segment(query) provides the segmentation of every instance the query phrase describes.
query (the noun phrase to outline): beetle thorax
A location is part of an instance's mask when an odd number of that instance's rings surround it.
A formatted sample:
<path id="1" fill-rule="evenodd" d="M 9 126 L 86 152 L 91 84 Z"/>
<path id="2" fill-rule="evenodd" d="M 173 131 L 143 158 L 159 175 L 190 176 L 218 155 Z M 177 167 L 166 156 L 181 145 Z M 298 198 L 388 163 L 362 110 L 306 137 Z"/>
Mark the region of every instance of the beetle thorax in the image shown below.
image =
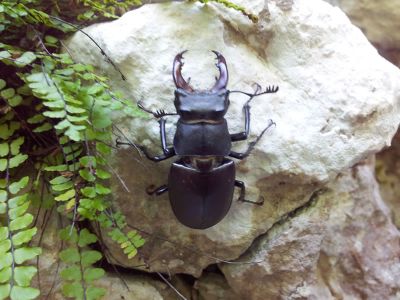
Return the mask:
<path id="1" fill-rule="evenodd" d="M 229 105 L 228 93 L 225 89 L 217 92 L 201 91 L 188 92 L 180 89 L 175 90 L 175 100 L 174 102 L 177 112 L 185 123 L 196 123 L 200 122 L 211 123 L 218 123 L 222 121 L 228 109 Z"/>

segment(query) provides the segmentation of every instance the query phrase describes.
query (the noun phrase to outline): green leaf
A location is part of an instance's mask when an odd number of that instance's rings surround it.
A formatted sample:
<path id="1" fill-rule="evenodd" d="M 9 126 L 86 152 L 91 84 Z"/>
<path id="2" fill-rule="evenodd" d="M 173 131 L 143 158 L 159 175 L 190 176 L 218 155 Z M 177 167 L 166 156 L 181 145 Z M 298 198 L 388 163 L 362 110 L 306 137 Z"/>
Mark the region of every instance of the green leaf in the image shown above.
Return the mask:
<path id="1" fill-rule="evenodd" d="M 9 210 L 9 215 L 10 219 L 15 219 L 22 215 L 23 214 L 27 211 L 30 205 L 30 202 L 26 202 L 20 206 L 18 206 Z"/>
<path id="2" fill-rule="evenodd" d="M 91 283 L 93 281 L 99 279 L 104 276 L 105 273 L 103 269 L 101 268 L 89 268 L 84 271 L 84 278 L 85 282 Z"/>
<path id="3" fill-rule="evenodd" d="M 21 264 L 28 260 L 30 260 L 34 258 L 38 255 L 41 254 L 41 248 L 37 247 L 23 247 L 15 250 L 14 255 L 15 261 L 17 264 Z"/>
<path id="4" fill-rule="evenodd" d="M 18 181 L 11 184 L 10 183 L 9 189 L 10 193 L 15 194 L 16 194 L 22 189 L 26 187 L 29 181 L 29 176 L 25 176 Z"/>
<path id="5" fill-rule="evenodd" d="M 67 120 L 65 119 L 63 120 L 53 127 L 55 127 L 55 129 L 62 130 L 70 127 L 74 125 Z"/>
<path id="6" fill-rule="evenodd" d="M 19 105 L 20 105 L 23 99 L 20 95 L 16 95 L 12 97 L 13 98 L 8 99 L 8 103 L 11 107 L 15 107 Z"/>
<path id="7" fill-rule="evenodd" d="M 44 115 L 38 114 L 26 120 L 30 124 L 36 124 L 41 123 L 47 119 L 43 116 Z"/>
<path id="8" fill-rule="evenodd" d="M 4 268 L 8 267 L 12 265 L 12 261 L 13 261 L 11 253 L 5 253 L 0 256 L 0 270 Z"/>
<path id="9" fill-rule="evenodd" d="M 60 274 L 62 279 L 67 280 L 78 281 L 82 279 L 82 276 L 80 267 L 77 265 L 72 265 L 74 266 L 70 266 L 63 269 Z"/>
<path id="10" fill-rule="evenodd" d="M 84 167 L 90 167 L 88 166 L 96 167 L 96 157 L 92 156 L 83 156 L 85 157 L 81 157 L 79 161 Z"/>
<path id="11" fill-rule="evenodd" d="M 64 118 L 66 116 L 66 112 L 63 110 L 59 110 L 57 111 L 46 111 L 42 114 L 45 116 L 51 118 Z"/>
<path id="12" fill-rule="evenodd" d="M 50 35 L 46 35 L 45 37 L 45 41 L 50 44 L 56 44 L 58 41 L 59 40 L 55 37 Z"/>
<path id="13" fill-rule="evenodd" d="M 70 105 L 68 105 L 67 104 L 66 109 L 69 113 L 81 114 L 86 112 L 86 110 L 81 108 Z"/>
<path id="14" fill-rule="evenodd" d="M 11 241 L 8 239 L 1 241 L 0 244 L 0 253 L 2 254 L 8 252 L 8 251 L 11 247 Z"/>
<path id="15" fill-rule="evenodd" d="M 0 79 L 0 90 L 4 88 L 6 86 L 6 82 L 2 79 Z"/>
<path id="16" fill-rule="evenodd" d="M 70 177 L 60 176 L 58 176 L 54 178 L 49 182 L 53 185 L 55 185 L 65 183 L 72 180 L 71 179 Z"/>
<path id="17" fill-rule="evenodd" d="M 12 88 L 8 88 L 6 89 L 5 89 L 0 92 L 0 96 L 4 98 L 4 99 L 8 99 L 12 98 L 15 94 L 15 90 Z"/>
<path id="18" fill-rule="evenodd" d="M 37 231 L 36 227 L 30 229 L 18 232 L 17 234 L 13 235 L 12 240 L 14 245 L 17 246 L 21 245 L 28 242 L 32 240 L 33 236 L 35 235 Z"/>
<path id="19" fill-rule="evenodd" d="M 0 51 L 0 60 L 7 59 L 11 57 L 11 54 L 7 51 Z"/>
<path id="20" fill-rule="evenodd" d="M 64 134 L 66 135 L 72 140 L 78 142 L 76 141 L 81 141 L 82 139 L 81 135 L 79 131 L 75 129 L 77 127 L 75 126 L 73 127 L 71 127 L 67 130 L 66 130 Z"/>
<path id="21" fill-rule="evenodd" d="M 37 271 L 36 267 L 30 266 L 19 266 L 15 268 L 14 278 L 16 282 L 19 286 L 25 287 L 29 286 L 31 281 L 33 277 L 37 272 Z"/>
<path id="22" fill-rule="evenodd" d="M 1 300 L 5 299 L 9 296 L 10 292 L 10 284 L 8 283 L 6 284 L 4 284 L 0 285 L 0 298 Z"/>
<path id="23" fill-rule="evenodd" d="M 62 261 L 66 263 L 76 263 L 80 261 L 80 255 L 77 249 L 75 248 L 68 248 L 60 252 L 59 256 Z"/>
<path id="24" fill-rule="evenodd" d="M 108 172 L 104 170 L 100 169 L 96 169 L 96 176 L 100 178 L 101 179 L 109 179 L 111 176 L 112 175 Z"/>
<path id="25" fill-rule="evenodd" d="M 96 178 L 90 171 L 86 169 L 83 169 L 79 171 L 80 176 L 84 179 L 89 182 L 93 182 L 97 179 Z"/>
<path id="26" fill-rule="evenodd" d="M 24 194 L 22 195 L 16 196 L 10 199 L 9 198 L 8 205 L 10 209 L 18 208 L 16 207 L 20 206 L 26 202 L 28 197 L 28 194 Z M 29 202 L 28 203 L 29 205 Z"/>
<path id="27" fill-rule="evenodd" d="M 95 187 L 96 189 L 96 193 L 102 195 L 110 194 L 111 192 L 111 190 L 110 189 L 105 187 L 101 184 L 100 183 L 96 183 Z"/>
<path id="28" fill-rule="evenodd" d="M 78 239 L 78 235 L 76 229 L 74 228 L 73 227 L 72 231 L 70 227 L 66 227 L 68 228 L 61 229 L 59 233 L 60 235 L 60 239 L 65 241 L 69 241 L 73 243 L 76 243 Z"/>
<path id="29" fill-rule="evenodd" d="M 13 157 L 9 160 L 9 168 L 14 168 L 20 165 L 27 160 L 28 156 L 29 155 L 23 154 L 19 154 Z"/>
<path id="30" fill-rule="evenodd" d="M 74 189 L 71 189 L 64 193 L 59 195 L 56 197 L 55 198 L 56 201 L 66 201 L 74 197 L 76 193 Z"/>
<path id="31" fill-rule="evenodd" d="M 51 124 L 46 122 L 42 125 L 37 127 L 33 130 L 33 132 L 38 133 L 45 132 L 50 130 L 54 127 Z"/>
<path id="32" fill-rule="evenodd" d="M 23 67 L 31 63 L 35 60 L 36 60 L 36 56 L 33 52 L 27 51 L 28 52 L 24 52 L 19 58 L 17 58 L 15 62 L 18 67 Z"/>
<path id="33" fill-rule="evenodd" d="M 0 203 L 0 214 L 5 214 L 7 209 L 7 207 L 5 203 Z"/>
<path id="34" fill-rule="evenodd" d="M 98 93 L 104 91 L 104 87 L 101 85 L 99 84 L 95 84 L 89 87 L 87 92 L 89 95 L 93 95 Z"/>
<path id="35" fill-rule="evenodd" d="M 87 299 L 88 300 L 94 300 L 101 299 L 106 293 L 106 289 L 102 288 L 100 288 L 93 286 L 89 286 L 86 291 Z"/>
<path id="36" fill-rule="evenodd" d="M 5 240 L 8 236 L 8 234 L 9 232 L 7 227 L 0 227 L 0 241 Z"/>
<path id="37" fill-rule="evenodd" d="M 101 259 L 102 257 L 101 253 L 97 251 L 93 250 L 86 250 L 88 251 L 84 251 L 82 254 L 81 262 L 82 266 L 87 267 L 93 264 Z"/>
<path id="38" fill-rule="evenodd" d="M 85 228 L 81 230 L 79 235 L 79 239 L 78 243 L 79 247 L 84 247 L 97 241 L 97 236 L 91 233 L 90 233 L 88 229 Z"/>
<path id="39" fill-rule="evenodd" d="M 52 189 L 57 192 L 60 192 L 65 191 L 70 189 L 74 186 L 72 181 L 70 181 L 60 184 L 56 185 L 52 185 Z"/>
<path id="40" fill-rule="evenodd" d="M 94 198 L 96 195 L 96 191 L 94 187 L 85 187 L 80 190 L 83 195 L 90 198 Z"/>
<path id="41" fill-rule="evenodd" d="M 13 300 L 29 300 L 37 298 L 40 294 L 40 292 L 38 289 L 30 287 L 28 287 L 14 286 L 11 291 L 10 295 L 10 299 Z"/>
<path id="42" fill-rule="evenodd" d="M 64 296 L 74 298 L 78 300 L 80 300 L 84 298 L 84 291 L 82 285 L 77 282 L 73 282 L 75 283 L 67 283 L 62 286 L 62 292 Z"/>
<path id="43" fill-rule="evenodd" d="M 11 154 L 13 155 L 17 155 L 19 153 L 20 147 L 24 142 L 24 137 L 22 136 L 18 138 L 13 141 L 12 141 L 11 145 L 10 149 L 11 147 Z"/>
<path id="44" fill-rule="evenodd" d="M 13 231 L 22 229 L 27 227 L 31 224 L 33 220 L 33 216 L 31 214 L 27 214 L 17 218 L 16 219 L 11 221 L 10 224 L 10 230 Z"/>
<path id="45" fill-rule="evenodd" d="M 64 164 L 60 165 L 54 166 L 49 166 L 44 168 L 45 171 L 50 171 L 61 172 L 66 171 L 68 170 L 68 166 Z"/>
<path id="46" fill-rule="evenodd" d="M 2 269 L 0 272 L 0 283 L 4 283 L 10 280 L 12 272 L 12 271 L 11 267 L 9 267 Z M 1 291 L 0 294 L 1 295 Z M 1 296 L 0 297 L 1 299 Z"/>
<path id="47" fill-rule="evenodd" d="M 6 191 L 1 189 L 0 192 L 0 202 L 3 202 L 7 200 L 7 193 Z"/>
<path id="48" fill-rule="evenodd" d="M 0 159 L 0 171 L 5 171 L 7 167 L 7 161 L 9 160 L 5 159 Z"/>

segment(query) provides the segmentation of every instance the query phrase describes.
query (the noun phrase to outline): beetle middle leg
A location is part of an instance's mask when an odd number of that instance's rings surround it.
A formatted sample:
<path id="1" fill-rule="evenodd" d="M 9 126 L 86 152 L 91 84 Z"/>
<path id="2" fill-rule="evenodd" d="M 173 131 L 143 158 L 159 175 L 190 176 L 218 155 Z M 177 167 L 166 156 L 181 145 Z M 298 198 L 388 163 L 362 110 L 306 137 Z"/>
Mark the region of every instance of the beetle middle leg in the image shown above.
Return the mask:
<path id="1" fill-rule="evenodd" d="M 256 140 L 249 143 L 249 147 L 248 148 L 245 152 L 241 153 L 233 151 L 230 152 L 229 155 L 231 157 L 239 159 L 243 159 L 249 156 L 251 152 L 262 137 L 264 134 L 271 126 L 276 125 L 272 120 L 269 120 L 269 122 L 268 126 L 266 126 L 261 133 L 256 139 Z"/>
<path id="2" fill-rule="evenodd" d="M 240 188 L 240 193 L 238 201 L 245 202 L 257 205 L 263 205 L 264 201 L 264 200 L 261 196 L 259 201 L 255 201 L 247 200 L 245 199 L 246 189 L 245 185 L 243 181 L 235 180 L 235 181 L 234 185 L 239 188 Z"/>

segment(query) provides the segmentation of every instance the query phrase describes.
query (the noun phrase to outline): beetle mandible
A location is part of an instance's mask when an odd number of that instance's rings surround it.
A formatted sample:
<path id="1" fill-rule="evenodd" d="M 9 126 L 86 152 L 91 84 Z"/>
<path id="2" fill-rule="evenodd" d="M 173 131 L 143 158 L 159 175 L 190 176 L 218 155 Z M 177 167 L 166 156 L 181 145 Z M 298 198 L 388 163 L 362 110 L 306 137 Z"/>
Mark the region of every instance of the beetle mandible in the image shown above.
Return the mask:
<path id="1" fill-rule="evenodd" d="M 218 51 L 213 51 L 218 59 L 216 65 L 221 73 L 215 84 L 210 90 L 204 91 L 194 90 L 181 74 L 183 64 L 182 59 L 186 50 L 176 55 L 173 64 L 173 79 L 176 85 L 174 105 L 177 113 L 165 113 L 162 109 L 155 112 L 146 109 L 139 101 L 138 106 L 143 110 L 151 114 L 159 120 L 161 145 L 163 151 L 163 155 L 153 156 L 142 146 L 138 146 L 148 159 L 157 162 L 176 156 L 179 158 L 172 163 L 169 174 L 168 184 L 146 192 L 151 195 L 160 195 L 168 191 L 172 209 L 179 222 L 191 228 L 198 229 L 205 229 L 215 225 L 225 217 L 231 205 L 235 187 L 240 188 L 240 195 L 238 200 L 261 205 L 263 200 L 255 202 L 245 199 L 245 183 L 235 179 L 235 163 L 227 157 L 242 159 L 247 157 L 269 127 L 275 124 L 271 119 L 268 124 L 254 141 L 250 143 L 247 150 L 242 153 L 231 151 L 231 142 L 246 140 L 249 136 L 250 126 L 250 102 L 255 96 L 278 92 L 278 86 L 269 86 L 263 92 L 258 84 L 254 93 L 248 93 L 240 91 L 230 91 L 226 88 L 228 83 L 228 71 L 225 58 Z M 229 106 L 229 95 L 233 93 L 242 93 L 250 97 L 243 107 L 245 118 L 245 131 L 233 134 L 229 133 L 226 119 L 224 118 Z M 167 115 L 179 115 L 172 147 L 167 146 L 165 126 Z"/>

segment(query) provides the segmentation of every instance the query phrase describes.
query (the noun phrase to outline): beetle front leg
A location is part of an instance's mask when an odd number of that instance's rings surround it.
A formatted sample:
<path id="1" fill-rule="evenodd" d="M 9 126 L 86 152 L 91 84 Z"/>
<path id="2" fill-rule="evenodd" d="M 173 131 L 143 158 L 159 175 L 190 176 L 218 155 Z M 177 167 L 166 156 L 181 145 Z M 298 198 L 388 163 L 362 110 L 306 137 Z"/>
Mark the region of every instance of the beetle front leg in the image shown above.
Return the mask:
<path id="1" fill-rule="evenodd" d="M 269 123 L 267 127 L 263 129 L 263 130 L 260 135 L 256 138 L 256 140 L 250 143 L 248 149 L 243 153 L 241 153 L 233 151 L 230 152 L 229 155 L 231 157 L 239 159 L 243 159 L 249 156 L 251 152 L 262 137 L 264 134 L 271 126 L 276 125 L 272 120 L 269 120 Z"/>
<path id="2" fill-rule="evenodd" d="M 165 128 L 166 120 L 163 118 L 162 118 L 157 122 L 159 122 L 160 128 L 160 137 L 162 149 L 165 155 L 169 155 L 171 150 L 172 149 L 167 147 L 166 132 Z"/>
<path id="3" fill-rule="evenodd" d="M 264 201 L 264 200 L 261 196 L 259 201 L 255 201 L 247 200 L 245 198 L 246 190 L 244 182 L 237 180 L 236 179 L 234 185 L 239 188 L 240 188 L 240 193 L 238 201 L 245 202 L 257 205 L 263 205 Z"/>
<path id="4" fill-rule="evenodd" d="M 117 138 L 116 144 L 118 148 L 121 145 L 128 145 L 134 147 L 138 149 L 150 160 L 157 162 L 165 160 L 171 157 L 176 155 L 174 148 L 172 147 L 166 149 L 167 151 L 165 152 L 168 152 L 161 155 L 153 156 L 147 151 L 147 150 L 144 146 L 132 144 L 133 143 L 120 142 Z"/>
<path id="5" fill-rule="evenodd" d="M 249 101 L 247 101 L 243 108 L 245 116 L 245 131 L 233 134 L 230 135 L 231 139 L 231 141 L 239 141 L 246 140 L 248 137 L 250 129 L 250 108 Z"/>

